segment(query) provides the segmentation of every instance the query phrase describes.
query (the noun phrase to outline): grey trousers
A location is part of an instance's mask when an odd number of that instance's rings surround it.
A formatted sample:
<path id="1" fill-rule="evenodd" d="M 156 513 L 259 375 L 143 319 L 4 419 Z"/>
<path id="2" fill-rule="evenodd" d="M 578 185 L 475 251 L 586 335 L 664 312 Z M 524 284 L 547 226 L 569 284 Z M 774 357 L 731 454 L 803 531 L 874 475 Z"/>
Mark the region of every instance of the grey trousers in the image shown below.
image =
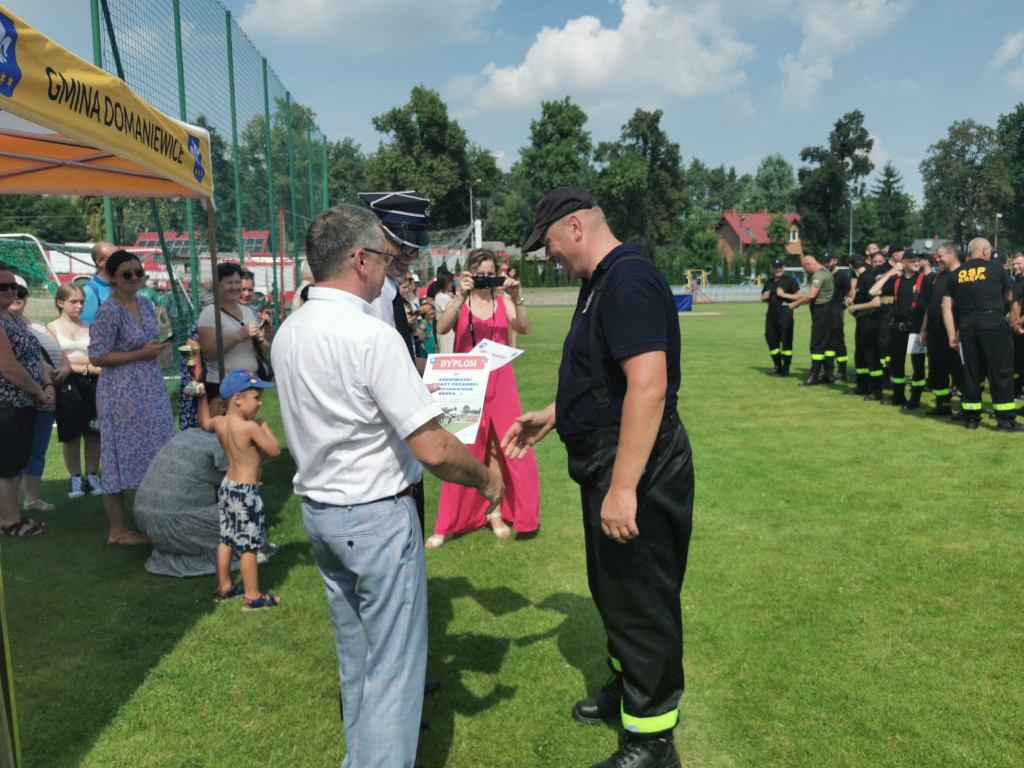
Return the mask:
<path id="1" fill-rule="evenodd" d="M 314 557 L 325 584 L 334 631 L 343 703 L 346 749 L 342 768 L 411 768 L 415 760 L 421 717 L 427 653 L 427 603 L 424 546 L 414 500 L 410 496 L 397 499 L 345 507 L 330 507 L 304 497 L 302 505 L 304 526 L 313 548 Z"/>

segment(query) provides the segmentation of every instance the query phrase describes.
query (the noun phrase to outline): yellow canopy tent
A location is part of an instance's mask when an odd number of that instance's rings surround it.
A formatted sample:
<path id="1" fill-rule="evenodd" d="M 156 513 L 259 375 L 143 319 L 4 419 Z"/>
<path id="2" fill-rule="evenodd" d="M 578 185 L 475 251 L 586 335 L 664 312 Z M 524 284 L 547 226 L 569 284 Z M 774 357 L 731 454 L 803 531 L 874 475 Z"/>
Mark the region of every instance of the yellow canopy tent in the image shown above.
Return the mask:
<path id="1" fill-rule="evenodd" d="M 206 130 L 171 118 L 146 103 L 122 81 L 65 50 L 0 6 L 0 167 L 0 193 L 94 195 L 213 199 L 209 135 Z"/>
<path id="2" fill-rule="evenodd" d="M 63 49 L 0 5 L 0 193 L 122 196 L 203 199 L 207 208 L 213 278 L 216 282 L 216 243 L 213 222 L 213 185 L 208 131 L 162 114 L 134 93 L 123 81 Z M 20 765 L 5 612 L 0 613 L 0 641 L 3 645 L 3 667 L 0 674 L 2 736 L 0 740 L 0 765 Z M 220 312 L 216 312 L 218 346 L 221 350 Z"/>

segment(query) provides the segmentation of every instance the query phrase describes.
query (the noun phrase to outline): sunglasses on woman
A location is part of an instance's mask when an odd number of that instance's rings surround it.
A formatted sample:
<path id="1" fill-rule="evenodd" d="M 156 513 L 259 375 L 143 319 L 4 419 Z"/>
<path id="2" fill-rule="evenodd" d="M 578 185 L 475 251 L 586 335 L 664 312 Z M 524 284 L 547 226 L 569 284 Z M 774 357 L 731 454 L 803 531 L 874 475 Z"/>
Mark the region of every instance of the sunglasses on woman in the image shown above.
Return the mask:
<path id="1" fill-rule="evenodd" d="M 0 292 L 13 291 L 17 291 L 20 287 L 15 281 L 10 283 L 0 283 Z"/>
<path id="2" fill-rule="evenodd" d="M 140 268 L 135 270 L 123 270 L 117 274 L 124 280 L 128 280 L 137 279 L 141 279 L 145 277 L 146 273 L 144 269 Z"/>
<path id="3" fill-rule="evenodd" d="M 27 298 L 28 294 L 28 290 L 26 288 L 19 286 L 17 290 L 16 295 L 18 299 L 23 299 Z"/>

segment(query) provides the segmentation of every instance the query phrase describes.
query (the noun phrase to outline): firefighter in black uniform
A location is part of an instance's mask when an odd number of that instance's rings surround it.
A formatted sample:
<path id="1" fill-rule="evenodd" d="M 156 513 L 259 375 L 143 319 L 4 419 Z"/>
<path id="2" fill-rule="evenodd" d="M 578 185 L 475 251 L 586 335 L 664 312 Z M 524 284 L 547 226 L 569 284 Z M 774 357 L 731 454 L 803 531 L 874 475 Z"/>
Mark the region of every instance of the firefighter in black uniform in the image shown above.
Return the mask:
<path id="1" fill-rule="evenodd" d="M 834 289 L 831 273 L 809 254 L 802 257 L 802 266 L 811 276 L 811 286 L 807 294 L 803 294 L 790 305 L 791 311 L 805 303 L 810 303 L 812 321 L 810 347 L 812 366 L 807 378 L 799 386 L 812 386 L 820 384 L 831 384 L 833 380 L 832 358 L 826 357 L 826 353 L 831 331 L 831 315 L 829 307 Z"/>
<path id="2" fill-rule="evenodd" d="M 1016 253 L 1011 260 L 1011 277 L 1013 281 L 1015 298 L 1014 305 L 1015 309 L 1011 310 L 1011 328 L 1014 344 L 1014 395 L 1016 400 L 1020 400 L 1024 395 L 1024 317 L 1021 312 L 1024 307 L 1024 253 Z"/>
<path id="3" fill-rule="evenodd" d="M 881 303 L 880 297 L 870 295 L 870 290 L 873 284 L 874 271 L 861 256 L 853 256 L 850 262 L 850 269 L 856 277 L 854 298 L 847 311 L 856 318 L 855 339 L 855 355 L 856 387 L 843 394 L 863 395 L 865 401 L 880 401 L 882 397 L 883 370 L 878 348 L 878 333 L 876 312 Z"/>
<path id="4" fill-rule="evenodd" d="M 891 321 L 891 352 L 888 368 L 892 384 L 893 395 L 882 404 L 900 405 L 904 410 L 917 410 L 925 385 L 925 352 L 910 353 L 912 372 L 910 399 L 906 399 L 906 360 L 911 334 L 918 334 L 923 323 L 926 309 L 924 263 L 915 251 L 909 249 L 904 252 L 902 260 L 903 271 L 892 280 L 894 296 L 893 311 Z M 888 274 L 884 279 L 889 280 Z"/>
<path id="5" fill-rule="evenodd" d="M 765 336 L 774 365 L 773 369 L 767 375 L 788 376 L 792 360 L 792 349 L 794 322 L 790 302 L 800 297 L 800 287 L 796 280 L 785 272 L 785 263 L 777 258 L 772 263 L 773 276 L 766 282 L 761 295 L 761 301 L 769 303 L 765 321 Z"/>
<path id="6" fill-rule="evenodd" d="M 935 398 L 935 406 L 924 413 L 930 416 L 947 416 L 952 414 L 951 402 L 953 390 L 961 387 L 963 367 L 958 352 L 950 347 L 945 338 L 942 311 L 942 297 L 949 295 L 953 274 L 960 266 L 959 254 L 953 244 L 940 245 L 936 253 L 941 268 L 939 272 L 925 277 L 925 290 L 927 309 L 920 333 L 921 344 L 927 346 L 928 370 L 928 385 Z"/>
<path id="7" fill-rule="evenodd" d="M 827 250 L 822 258 L 822 265 L 831 273 L 834 286 L 833 296 L 829 306 L 830 314 L 830 336 L 825 355 L 833 359 L 835 366 L 835 381 L 846 381 L 848 357 L 844 333 L 844 309 L 852 303 L 853 291 L 851 278 L 847 272 L 838 268 L 837 258 L 833 252 Z"/>
<path id="8" fill-rule="evenodd" d="M 549 258 L 564 268 L 567 277 L 582 279 L 578 301 L 563 348 L 555 402 L 542 411 L 521 415 L 503 437 L 502 448 L 513 461 L 556 426 L 567 448 L 569 473 L 581 489 L 589 587 L 605 628 L 612 679 L 598 695 L 575 703 L 573 718 L 592 725 L 620 717 L 626 733 L 619 750 L 592 768 L 678 768 L 680 762 L 671 737 L 679 718 L 677 704 L 684 687 L 682 626 L 680 598 L 692 525 L 694 478 L 690 444 L 677 412 L 677 392 L 680 381 L 680 333 L 675 301 L 663 275 L 643 255 L 638 243 L 623 244 L 613 235 L 593 198 L 579 187 L 558 187 L 536 205 L 536 225 L 523 248 L 528 251 L 543 246 Z"/>
<path id="9" fill-rule="evenodd" d="M 890 280 L 882 282 L 887 275 L 894 277 L 900 273 L 902 269 L 901 263 L 905 247 L 899 244 L 889 246 L 888 260 L 875 268 L 875 281 L 882 286 L 877 293 L 872 288 L 872 295 L 881 296 L 881 305 L 876 313 L 876 317 L 878 325 L 878 346 L 884 370 L 887 366 L 891 353 L 891 343 L 892 329 L 891 322 L 893 310 L 893 296 L 894 282 Z"/>
<path id="10" fill-rule="evenodd" d="M 961 399 L 967 429 L 977 429 L 981 415 L 981 379 L 986 373 L 990 384 L 992 402 L 999 432 L 1024 432 L 1024 425 L 1016 422 L 1013 392 L 1013 343 L 1006 313 L 1012 301 L 1012 284 L 1005 268 L 991 260 L 991 245 L 983 238 L 976 238 L 968 245 L 968 260 L 954 273 L 949 295 L 942 299 L 943 317 L 950 347 L 961 350 L 964 361 L 963 385 Z"/>

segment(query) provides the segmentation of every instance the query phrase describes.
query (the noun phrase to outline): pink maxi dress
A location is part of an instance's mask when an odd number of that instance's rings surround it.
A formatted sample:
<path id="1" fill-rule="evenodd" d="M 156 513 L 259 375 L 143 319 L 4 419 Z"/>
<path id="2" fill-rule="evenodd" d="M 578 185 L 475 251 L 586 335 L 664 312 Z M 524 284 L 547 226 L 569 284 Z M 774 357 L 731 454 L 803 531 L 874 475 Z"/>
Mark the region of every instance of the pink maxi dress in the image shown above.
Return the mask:
<path id="1" fill-rule="evenodd" d="M 500 507 L 503 520 L 520 533 L 535 531 L 539 524 L 539 476 L 532 448 L 523 459 L 509 461 L 499 452 L 501 469 L 506 492 Z M 522 410 L 512 365 L 508 364 L 490 373 L 480 425 L 475 443 L 467 446 L 477 459 L 486 461 L 488 440 L 498 443 Z M 434 535 L 445 535 L 467 532 L 486 526 L 487 502 L 476 490 L 443 481 Z M 473 316 L 473 334 L 469 333 L 469 303 L 463 305 L 457 322 L 454 352 L 465 353 L 485 338 L 504 344 L 509 344 L 509 323 L 503 298 L 498 297 L 494 315 L 488 321 Z"/>

